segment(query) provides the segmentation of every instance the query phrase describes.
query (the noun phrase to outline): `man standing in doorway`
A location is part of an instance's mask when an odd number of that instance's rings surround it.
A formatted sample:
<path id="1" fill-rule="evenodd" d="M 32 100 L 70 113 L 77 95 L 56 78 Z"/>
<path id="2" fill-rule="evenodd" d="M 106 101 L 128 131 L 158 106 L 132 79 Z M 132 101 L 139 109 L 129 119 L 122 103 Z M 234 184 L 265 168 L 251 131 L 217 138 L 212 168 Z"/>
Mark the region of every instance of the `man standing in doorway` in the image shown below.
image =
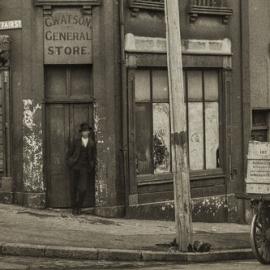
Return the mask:
<path id="1" fill-rule="evenodd" d="M 82 123 L 80 126 L 80 138 L 74 141 L 74 142 L 71 146 L 67 156 L 67 164 L 72 171 L 71 178 L 71 194 L 72 212 L 75 216 L 81 213 L 81 209 L 83 205 L 87 190 L 90 184 L 91 176 L 93 176 L 93 173 L 95 161 L 95 146 L 94 141 L 91 135 L 92 133 L 92 128 L 86 123 Z"/>

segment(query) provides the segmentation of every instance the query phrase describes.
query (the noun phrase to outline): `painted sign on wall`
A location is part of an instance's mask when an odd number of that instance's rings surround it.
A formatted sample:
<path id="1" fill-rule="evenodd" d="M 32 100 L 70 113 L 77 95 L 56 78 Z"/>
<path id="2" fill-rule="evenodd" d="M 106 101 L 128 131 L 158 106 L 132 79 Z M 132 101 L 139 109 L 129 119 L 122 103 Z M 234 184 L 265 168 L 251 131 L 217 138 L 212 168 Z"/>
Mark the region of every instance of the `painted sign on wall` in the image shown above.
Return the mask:
<path id="1" fill-rule="evenodd" d="M 92 17 L 88 15 L 82 15 L 80 10 L 58 9 L 53 12 L 52 15 L 48 15 L 44 16 L 44 58 L 45 64 L 85 64 L 92 63 Z"/>

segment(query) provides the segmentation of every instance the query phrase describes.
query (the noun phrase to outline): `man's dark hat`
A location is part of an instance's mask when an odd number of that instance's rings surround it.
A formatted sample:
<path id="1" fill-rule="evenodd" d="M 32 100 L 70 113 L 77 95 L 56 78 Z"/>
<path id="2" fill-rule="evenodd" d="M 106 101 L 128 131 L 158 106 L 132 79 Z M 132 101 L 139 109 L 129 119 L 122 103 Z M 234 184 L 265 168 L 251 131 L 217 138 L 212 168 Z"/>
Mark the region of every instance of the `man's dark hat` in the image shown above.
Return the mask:
<path id="1" fill-rule="evenodd" d="M 80 125 L 80 129 L 79 132 L 87 131 L 91 131 L 92 130 L 92 126 L 91 128 L 90 125 L 87 123 L 83 123 Z"/>

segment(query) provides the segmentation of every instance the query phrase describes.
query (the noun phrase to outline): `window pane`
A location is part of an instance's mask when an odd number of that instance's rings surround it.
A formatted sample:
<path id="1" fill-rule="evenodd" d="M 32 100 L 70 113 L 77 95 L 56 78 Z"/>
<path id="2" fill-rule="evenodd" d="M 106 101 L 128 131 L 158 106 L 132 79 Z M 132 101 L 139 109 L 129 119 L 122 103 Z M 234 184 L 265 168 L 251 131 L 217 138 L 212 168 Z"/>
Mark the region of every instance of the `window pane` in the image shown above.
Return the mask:
<path id="1" fill-rule="evenodd" d="M 64 66 L 47 66 L 46 69 L 45 79 L 46 85 L 46 96 L 49 97 L 66 96 L 67 94 L 66 81 L 66 67 Z"/>
<path id="2" fill-rule="evenodd" d="M 213 169 L 219 167 L 219 113 L 218 102 L 206 102 L 205 105 L 205 125 L 206 147 L 206 169 Z"/>
<path id="3" fill-rule="evenodd" d="M 212 71 L 207 71 L 204 73 L 205 89 L 205 99 L 208 100 L 218 100 L 218 72 L 214 70 Z"/>
<path id="4" fill-rule="evenodd" d="M 136 104 L 136 133 L 135 137 L 136 143 L 136 162 L 137 174 L 148 174 L 153 173 L 152 162 L 152 133 L 151 128 L 152 126 L 151 121 L 152 107 L 150 103 L 146 103 L 142 104 Z"/>
<path id="5" fill-rule="evenodd" d="M 188 93 L 188 97 L 189 101 L 191 99 L 202 100 L 202 72 L 200 71 L 188 71 L 187 73 Z"/>
<path id="6" fill-rule="evenodd" d="M 135 100 L 138 101 L 150 101 L 150 71 L 142 70 L 137 70 L 135 74 Z"/>
<path id="7" fill-rule="evenodd" d="M 154 70 L 153 72 L 152 70 L 152 75 L 153 93 L 153 100 L 155 101 L 159 101 L 168 102 L 168 80 L 167 71 L 165 70 Z"/>
<path id="8" fill-rule="evenodd" d="M 252 123 L 253 127 L 259 127 L 257 126 L 266 127 L 267 125 L 267 121 L 268 111 L 262 110 L 264 111 L 257 110 L 253 110 L 252 113 Z"/>
<path id="9" fill-rule="evenodd" d="M 71 73 L 71 77 L 70 81 L 71 85 L 71 96 L 90 96 L 91 90 L 91 71 L 90 66 L 81 66 L 75 65 L 70 68 Z"/>
<path id="10" fill-rule="evenodd" d="M 197 103 L 189 102 L 188 107 L 189 130 L 189 149 L 190 169 L 193 170 L 200 170 L 204 169 L 204 148 L 203 143 L 204 145 L 203 128 L 203 106 L 201 102 L 195 102 Z"/>
<path id="11" fill-rule="evenodd" d="M 170 152 L 171 152 L 170 147 L 170 132 L 169 109 L 169 103 L 154 103 L 153 106 L 153 147 L 154 169 L 154 173 L 157 174 L 163 173 L 170 172 L 171 157 Z"/>

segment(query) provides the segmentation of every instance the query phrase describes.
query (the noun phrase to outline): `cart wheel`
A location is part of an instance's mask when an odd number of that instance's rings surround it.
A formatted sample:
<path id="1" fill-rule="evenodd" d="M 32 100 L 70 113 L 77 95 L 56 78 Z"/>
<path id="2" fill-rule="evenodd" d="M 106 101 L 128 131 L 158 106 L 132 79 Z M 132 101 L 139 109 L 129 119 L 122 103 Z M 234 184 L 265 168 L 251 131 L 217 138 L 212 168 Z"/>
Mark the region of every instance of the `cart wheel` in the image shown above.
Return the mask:
<path id="1" fill-rule="evenodd" d="M 252 249 L 256 257 L 260 263 L 265 264 L 270 264 L 270 242 L 267 238 L 267 229 L 269 232 L 269 228 L 263 228 L 263 226 L 257 213 L 253 218 L 251 225 L 251 235 L 250 233 L 251 243 Z"/>

